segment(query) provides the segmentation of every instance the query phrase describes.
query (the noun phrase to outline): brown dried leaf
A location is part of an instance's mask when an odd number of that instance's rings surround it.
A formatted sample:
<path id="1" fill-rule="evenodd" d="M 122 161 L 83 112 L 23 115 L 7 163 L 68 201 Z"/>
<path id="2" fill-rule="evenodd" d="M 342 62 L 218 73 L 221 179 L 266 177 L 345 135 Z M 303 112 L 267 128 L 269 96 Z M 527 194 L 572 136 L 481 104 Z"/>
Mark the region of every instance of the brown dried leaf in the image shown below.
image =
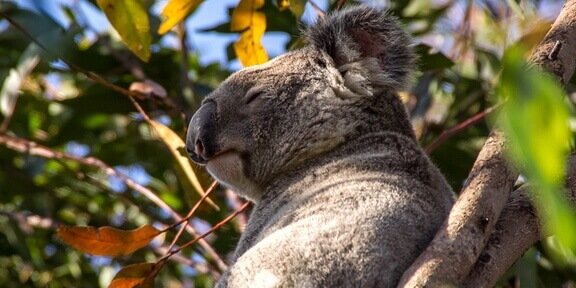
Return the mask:
<path id="1" fill-rule="evenodd" d="M 148 80 L 148 79 L 143 82 L 139 82 L 139 81 L 134 82 L 130 85 L 129 90 L 132 91 L 136 92 L 149 96 L 154 96 L 162 98 L 166 98 L 167 97 L 167 93 L 165 89 L 159 84 L 152 80 Z"/>
<path id="2" fill-rule="evenodd" d="M 153 273 L 154 263 L 137 263 L 139 264 L 134 264 L 123 267 L 115 276 L 108 287 L 109 288 L 131 288 L 135 287 L 148 288 L 153 288 L 154 277 Z"/>
<path id="3" fill-rule="evenodd" d="M 127 255 L 149 244 L 161 231 L 149 225 L 143 225 L 142 227 L 132 230 L 122 230 L 107 226 L 98 228 L 91 227 L 66 226 L 62 225 L 58 228 L 57 235 L 58 238 L 77 249 L 93 255 L 106 256 L 116 256 Z"/>

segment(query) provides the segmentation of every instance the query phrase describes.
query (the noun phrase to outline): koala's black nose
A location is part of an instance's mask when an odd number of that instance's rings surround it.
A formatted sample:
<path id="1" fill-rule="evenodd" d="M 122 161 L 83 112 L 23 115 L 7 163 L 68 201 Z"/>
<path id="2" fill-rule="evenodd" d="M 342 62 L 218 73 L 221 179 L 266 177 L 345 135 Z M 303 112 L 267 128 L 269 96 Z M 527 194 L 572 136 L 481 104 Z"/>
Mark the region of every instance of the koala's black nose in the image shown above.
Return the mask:
<path id="1" fill-rule="evenodd" d="M 209 101 L 203 104 L 196 112 L 191 119 L 188 127 L 188 131 L 186 139 L 186 149 L 191 159 L 199 164 L 205 164 L 215 153 L 217 149 L 215 138 L 216 132 L 216 103 Z"/>

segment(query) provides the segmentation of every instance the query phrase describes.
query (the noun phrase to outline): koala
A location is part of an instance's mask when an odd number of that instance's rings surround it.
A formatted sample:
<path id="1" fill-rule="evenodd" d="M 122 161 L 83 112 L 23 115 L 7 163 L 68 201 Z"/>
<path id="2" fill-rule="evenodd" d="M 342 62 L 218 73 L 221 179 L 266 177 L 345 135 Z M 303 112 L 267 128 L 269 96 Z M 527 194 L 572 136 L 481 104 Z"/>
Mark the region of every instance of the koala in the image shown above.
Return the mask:
<path id="1" fill-rule="evenodd" d="M 203 100 L 202 105 L 190 121 L 186 148 L 192 160 L 205 167 L 215 179 L 255 203 L 248 223 L 235 251 L 230 269 L 219 280 L 216 287 L 395 287 L 403 273 L 430 242 L 451 209 L 454 196 L 449 185 L 418 144 L 405 108 L 396 93 L 407 85 L 415 62 L 411 39 L 400 27 L 397 20 L 380 9 L 360 6 L 347 9 L 320 19 L 306 31 L 307 46 L 275 58 L 264 64 L 245 68 L 233 74 Z"/>

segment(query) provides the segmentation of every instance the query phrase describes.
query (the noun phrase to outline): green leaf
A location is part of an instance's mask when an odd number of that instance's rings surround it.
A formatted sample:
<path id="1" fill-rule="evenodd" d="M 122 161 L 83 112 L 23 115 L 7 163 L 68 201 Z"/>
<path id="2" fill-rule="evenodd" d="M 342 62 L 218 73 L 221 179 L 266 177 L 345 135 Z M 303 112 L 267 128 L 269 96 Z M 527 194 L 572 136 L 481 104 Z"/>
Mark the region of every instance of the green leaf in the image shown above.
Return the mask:
<path id="1" fill-rule="evenodd" d="M 277 0 L 276 3 L 275 3 L 279 10 L 283 11 L 285 10 L 289 10 L 299 19 L 302 15 L 304 11 L 307 0 Z"/>
<path id="2" fill-rule="evenodd" d="M 149 31 L 149 24 L 148 15 L 140 0 L 97 0 L 97 3 L 129 49 L 145 62 L 150 58 L 150 51 L 151 37 Z"/>
<path id="3" fill-rule="evenodd" d="M 9 7 L 4 11 L 14 21 L 19 28 L 14 28 L 17 34 L 22 34 L 24 30 L 26 34 L 42 47 L 40 55 L 44 61 L 52 61 L 59 57 L 63 58 L 78 49 L 74 41 L 74 37 L 80 30 L 78 26 L 72 25 L 65 31 L 62 27 L 49 17 L 26 10 L 13 7 Z M 4 43 L 1 45 L 10 45 L 12 44 Z"/>
<path id="4" fill-rule="evenodd" d="M 419 65 L 421 71 L 426 71 L 440 69 L 444 69 L 452 67 L 455 64 L 452 60 L 439 51 L 434 51 L 430 46 L 423 44 L 419 44 L 421 45 L 416 46 L 415 50 L 419 57 Z"/>
<path id="5" fill-rule="evenodd" d="M 535 69 L 528 69 L 526 64 L 523 60 L 524 50 L 516 46 L 511 48 L 505 53 L 501 78 L 496 91 L 501 100 L 506 101 L 500 115 L 500 124 L 509 137 L 509 151 L 513 159 L 534 185 L 535 190 L 538 191 L 537 204 L 545 217 L 546 229 L 555 234 L 561 244 L 576 250 L 576 234 L 574 229 L 567 229 L 567 227 L 576 227 L 576 216 L 566 201 L 563 189 L 564 178 L 571 134 L 569 126 L 569 108 L 565 99 L 565 93 L 551 76 Z"/>

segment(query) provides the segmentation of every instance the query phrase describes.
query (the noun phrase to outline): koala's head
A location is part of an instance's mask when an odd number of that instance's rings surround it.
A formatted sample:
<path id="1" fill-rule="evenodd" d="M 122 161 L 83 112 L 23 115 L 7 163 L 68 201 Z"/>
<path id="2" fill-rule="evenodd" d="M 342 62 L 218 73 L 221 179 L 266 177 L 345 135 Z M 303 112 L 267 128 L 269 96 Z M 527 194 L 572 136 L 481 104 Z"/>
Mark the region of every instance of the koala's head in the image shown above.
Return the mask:
<path id="1" fill-rule="evenodd" d="M 191 120 L 187 137 L 187 151 L 195 162 L 206 166 L 209 173 L 219 181 L 253 201 L 259 201 L 266 185 L 284 173 L 303 167 L 310 161 L 323 155 L 350 140 L 365 134 L 390 130 L 413 135 L 403 106 L 396 96 L 397 89 L 404 88 L 414 61 L 409 36 L 399 28 L 397 21 L 380 10 L 366 7 L 356 7 L 321 19 L 307 31 L 308 46 L 278 57 L 264 64 L 243 69 L 232 75 L 207 97 Z"/>

